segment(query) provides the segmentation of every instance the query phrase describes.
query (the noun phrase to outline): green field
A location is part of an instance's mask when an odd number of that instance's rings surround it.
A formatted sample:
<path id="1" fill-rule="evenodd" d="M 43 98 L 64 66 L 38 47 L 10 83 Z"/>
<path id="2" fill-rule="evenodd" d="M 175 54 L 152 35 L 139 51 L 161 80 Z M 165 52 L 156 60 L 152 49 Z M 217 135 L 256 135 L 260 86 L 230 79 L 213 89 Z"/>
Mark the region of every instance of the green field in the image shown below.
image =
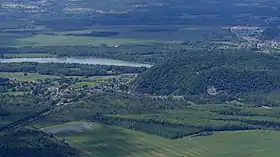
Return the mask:
<path id="1" fill-rule="evenodd" d="M 13 58 L 31 58 L 46 57 L 55 57 L 54 55 L 46 53 L 15 53 L 13 54 L 4 54 L 4 57 Z"/>
<path id="2" fill-rule="evenodd" d="M 23 38 L 16 41 L 18 42 L 12 43 L 17 45 L 18 46 L 53 46 L 70 45 L 74 45 L 72 46 L 79 45 L 97 45 L 104 44 L 111 45 L 130 44 L 138 44 L 142 43 L 142 44 L 154 42 L 158 42 L 154 40 L 142 40 L 126 38 L 116 38 L 96 37 L 77 36 L 73 36 L 53 35 L 36 35 L 31 37 Z"/>
<path id="3" fill-rule="evenodd" d="M 0 72 L 0 76 L 1 78 L 5 78 L 14 79 L 22 81 L 34 81 L 43 80 L 49 78 L 58 78 L 61 76 L 51 75 L 46 75 L 35 73 L 26 73 L 26 75 L 25 76 L 23 72 Z M 116 78 L 124 77 L 126 79 L 131 79 L 135 78 L 131 75 L 131 76 L 122 75 L 118 75 L 116 76 L 95 76 L 87 78 L 85 78 L 81 76 L 64 76 L 67 78 L 77 78 L 82 80 L 82 82 L 79 82 L 73 85 L 73 87 L 80 87 L 84 85 L 91 86 L 93 86 L 99 83 L 109 79 Z"/>
<path id="4" fill-rule="evenodd" d="M 98 83 L 97 82 L 91 81 L 82 81 L 84 82 L 79 82 L 71 86 L 74 88 L 77 88 L 85 86 L 90 87 L 94 86 Z"/>
<path id="5" fill-rule="evenodd" d="M 103 28 L 96 29 L 92 28 L 91 30 L 90 28 L 88 29 L 75 30 L 69 31 L 54 32 L 50 32 L 53 33 L 56 35 L 58 35 L 62 36 L 60 35 L 64 36 L 62 35 L 72 34 L 87 33 L 91 33 L 93 31 L 99 32 L 110 31 L 114 31 L 110 29 L 111 30 L 107 29 L 101 29 Z"/>
<path id="6" fill-rule="evenodd" d="M 77 88 L 85 86 L 90 87 L 96 86 L 97 84 L 106 82 L 107 81 L 114 78 L 115 79 L 124 79 L 128 81 L 135 79 L 135 74 L 122 74 L 124 75 L 108 76 L 95 76 L 87 78 L 78 77 L 83 81 L 79 82 L 78 82 L 72 85 L 73 88 Z"/>
<path id="7" fill-rule="evenodd" d="M 20 72 L 0 72 L 0 77 L 5 78 L 14 79 L 22 81 L 34 81 L 43 80 L 47 78 L 54 78 L 59 76 L 47 75 L 43 75 L 36 73 L 25 73 L 28 75 L 24 75 L 24 73 Z"/>
<path id="8" fill-rule="evenodd" d="M 173 140 L 166 139 L 161 137 L 140 132 L 109 126 L 97 124 L 94 124 L 92 129 L 76 132 L 66 132 L 57 134 L 56 136 L 69 142 L 74 146 L 82 150 L 85 156 L 112 157 L 112 156 L 133 157 L 189 157 L 276 157 L 280 152 L 279 139 L 280 141 L 280 132 L 274 131 L 261 131 L 257 130 L 253 131 L 218 132 L 208 136 L 186 137 L 181 139 Z"/>

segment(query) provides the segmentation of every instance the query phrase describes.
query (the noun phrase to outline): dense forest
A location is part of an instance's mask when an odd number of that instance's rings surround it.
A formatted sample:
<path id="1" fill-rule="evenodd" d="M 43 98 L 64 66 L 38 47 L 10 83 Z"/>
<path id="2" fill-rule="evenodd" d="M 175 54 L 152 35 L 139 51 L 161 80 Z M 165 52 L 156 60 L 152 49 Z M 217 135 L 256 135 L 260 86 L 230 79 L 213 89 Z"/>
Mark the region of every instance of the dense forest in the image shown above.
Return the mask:
<path id="1" fill-rule="evenodd" d="M 201 94 L 208 95 L 234 94 L 259 91 L 266 92 L 270 92 L 280 88 L 280 80 L 279 76 L 280 74 L 279 67 L 280 60 L 278 56 L 268 54 L 264 54 L 246 51 L 222 51 L 218 50 L 216 51 L 205 51 L 193 52 L 189 51 L 182 53 L 180 53 L 176 56 L 162 63 L 151 68 L 138 77 L 135 87 L 136 90 L 142 93 L 146 93 L 164 95 L 172 94 L 183 95 L 192 95 Z"/>

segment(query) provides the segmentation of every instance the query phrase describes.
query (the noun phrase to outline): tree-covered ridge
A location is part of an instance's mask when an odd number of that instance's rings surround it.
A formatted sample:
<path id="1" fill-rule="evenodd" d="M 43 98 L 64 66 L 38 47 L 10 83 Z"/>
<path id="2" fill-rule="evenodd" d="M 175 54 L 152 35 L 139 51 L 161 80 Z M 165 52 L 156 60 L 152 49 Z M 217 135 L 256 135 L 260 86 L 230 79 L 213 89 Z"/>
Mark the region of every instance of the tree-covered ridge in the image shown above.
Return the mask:
<path id="1" fill-rule="evenodd" d="M 11 132 L 4 134 L 0 136 L 0 156 L 3 157 L 38 157 L 73 157 L 78 155 L 78 151 L 67 144 L 63 142 L 61 142 L 57 140 L 50 135 L 44 133 L 40 131 L 33 130 L 27 129 L 22 129 L 18 130 L 12 131 Z"/>
<path id="2" fill-rule="evenodd" d="M 223 93 L 230 93 L 234 94 L 255 91 L 262 91 L 267 92 L 275 90 L 280 87 L 280 74 L 279 70 L 280 66 L 280 59 L 276 56 L 251 52 L 234 52 L 214 51 L 210 52 L 206 51 L 196 52 L 183 52 L 183 51 L 174 57 L 163 63 L 153 67 L 146 72 L 139 76 L 136 82 L 136 90 L 143 93 L 160 94 L 204 94 L 217 95 Z"/>

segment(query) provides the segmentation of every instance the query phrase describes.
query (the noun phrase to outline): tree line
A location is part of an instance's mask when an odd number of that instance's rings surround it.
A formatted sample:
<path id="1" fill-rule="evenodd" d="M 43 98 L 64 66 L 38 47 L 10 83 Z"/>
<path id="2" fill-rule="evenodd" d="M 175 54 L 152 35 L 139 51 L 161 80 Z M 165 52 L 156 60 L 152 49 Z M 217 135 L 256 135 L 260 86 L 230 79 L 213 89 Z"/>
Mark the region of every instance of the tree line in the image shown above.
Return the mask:
<path id="1" fill-rule="evenodd" d="M 43 63 L 27 62 L 23 62 L 21 63 L 0 63 L 1 68 L 0 72 L 18 72 L 33 73 L 37 73 L 45 75 L 69 76 L 84 76 L 88 77 L 93 76 L 103 76 L 116 75 L 128 73 L 140 73 L 146 70 L 148 68 L 142 67 L 133 67 L 123 66 L 101 65 L 92 65 L 78 64 L 70 63 L 72 64 L 56 63 Z"/>

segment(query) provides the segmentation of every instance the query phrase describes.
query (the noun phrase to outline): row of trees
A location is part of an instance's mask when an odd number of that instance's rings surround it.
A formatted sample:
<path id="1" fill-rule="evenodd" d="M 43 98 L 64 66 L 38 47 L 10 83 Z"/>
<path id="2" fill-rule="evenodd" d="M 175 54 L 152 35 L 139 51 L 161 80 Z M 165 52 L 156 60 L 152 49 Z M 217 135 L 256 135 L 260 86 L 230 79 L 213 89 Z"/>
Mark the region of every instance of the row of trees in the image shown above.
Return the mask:
<path id="1" fill-rule="evenodd" d="M 99 46 L 89 45 L 85 45 L 79 46 L 81 45 L 71 46 L 49 46 L 27 47 L 29 46 L 17 48 L 11 47 L 4 47 L 0 48 L 0 58 L 9 58 L 9 54 L 17 54 L 36 53 L 49 54 L 54 56 L 63 57 L 69 56 L 70 57 L 76 56 L 83 57 L 89 57 L 108 58 L 129 61 L 142 62 L 146 62 L 153 63 L 164 58 L 163 51 L 166 47 L 166 45 L 158 43 L 146 45 L 127 44 L 123 45 L 110 46 L 103 44 Z M 181 45 L 177 44 L 172 46 L 173 49 L 179 49 Z M 170 55 L 170 54 L 166 52 L 166 55 Z"/>

